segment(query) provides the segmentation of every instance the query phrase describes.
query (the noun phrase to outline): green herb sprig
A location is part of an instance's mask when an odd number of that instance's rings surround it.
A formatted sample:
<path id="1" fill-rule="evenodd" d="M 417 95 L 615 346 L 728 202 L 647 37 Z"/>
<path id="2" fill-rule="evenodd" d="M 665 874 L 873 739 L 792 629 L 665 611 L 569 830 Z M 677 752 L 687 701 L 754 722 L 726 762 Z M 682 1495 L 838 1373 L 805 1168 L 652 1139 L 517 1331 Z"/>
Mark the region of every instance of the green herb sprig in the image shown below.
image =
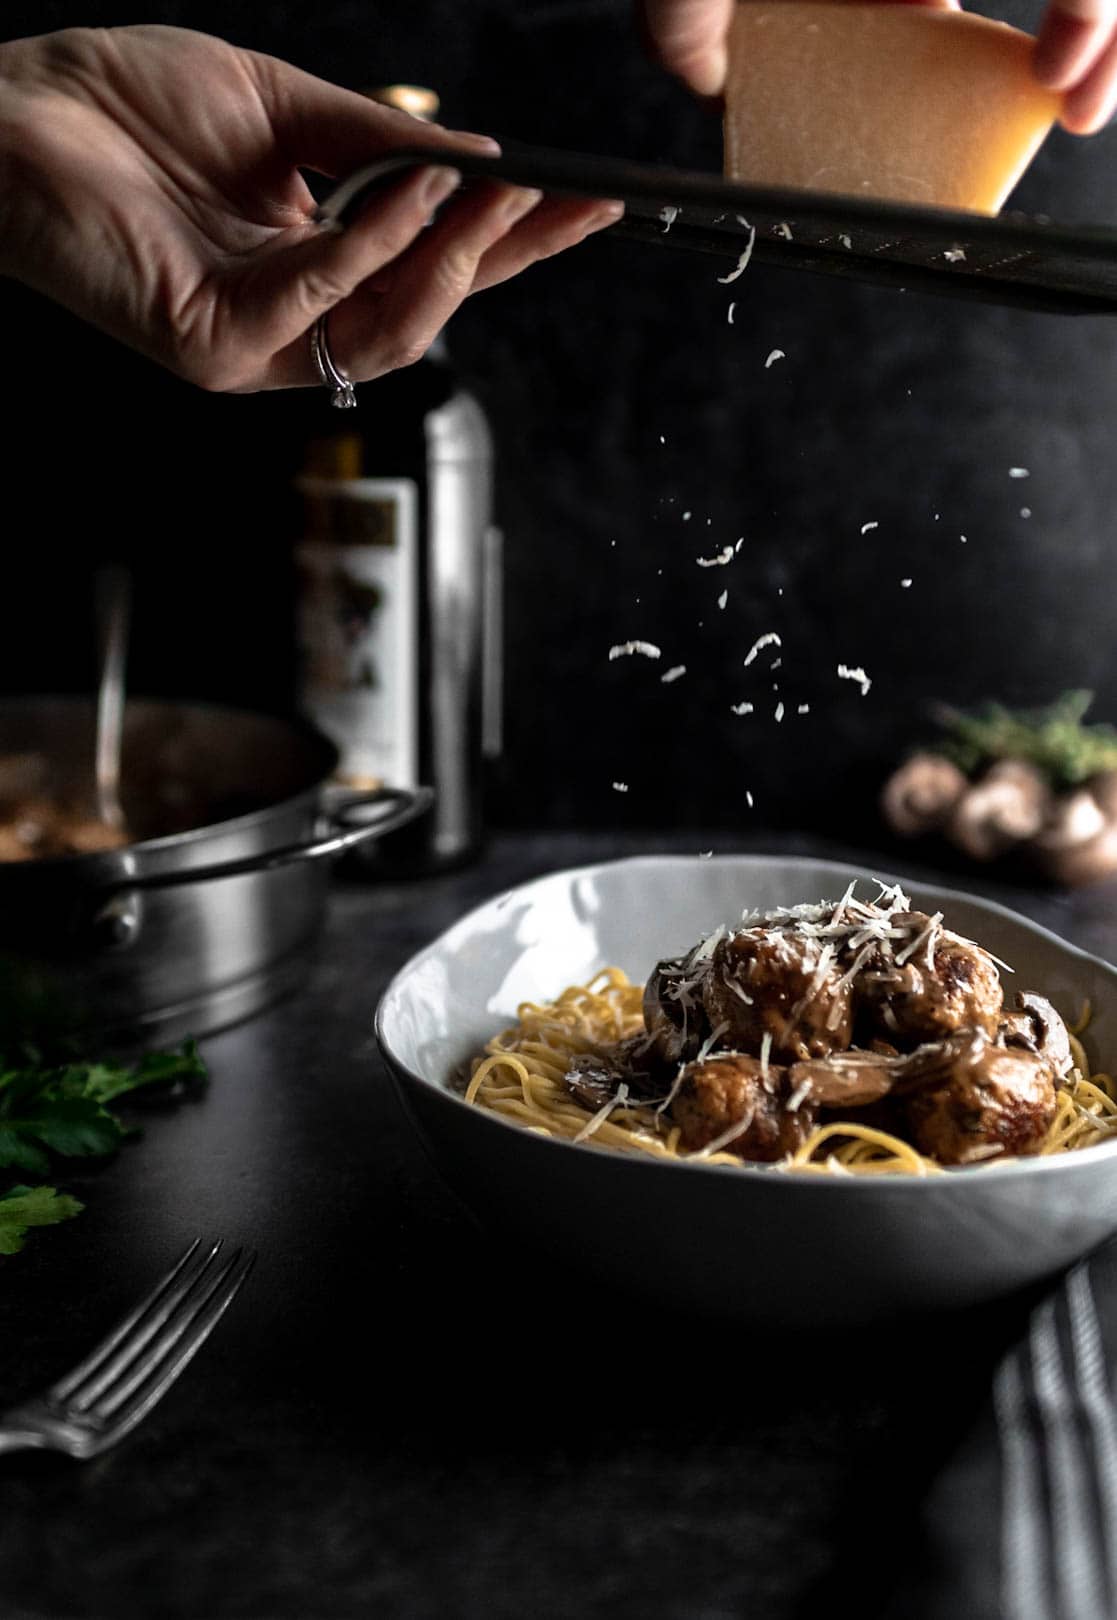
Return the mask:
<path id="1" fill-rule="evenodd" d="M 50 1173 L 52 1156 L 63 1158 L 102 1157 L 114 1152 L 134 1130 L 107 1105 L 124 1096 L 154 1089 L 171 1094 L 207 1075 L 194 1041 L 186 1041 L 179 1050 L 149 1054 L 133 1065 L 104 1062 L 72 1062 L 55 1066 L 28 1064 L 0 1069 L 0 1167 L 38 1176 Z M 49 1185 L 30 1186 L 19 1183 L 0 1195 L 0 1255 L 19 1252 L 30 1227 L 55 1224 L 79 1214 L 84 1205 Z"/>
<path id="2" fill-rule="evenodd" d="M 1009 759 L 1027 760 L 1046 774 L 1054 787 L 1073 787 L 1098 772 L 1117 768 L 1117 729 L 1104 723 L 1084 724 L 1084 718 L 1094 698 L 1090 691 L 1076 690 L 1066 692 L 1048 707 L 1014 710 L 993 702 L 969 714 L 946 706 L 936 711 L 936 719 L 951 734 L 937 746 L 970 777 L 994 761 Z"/>

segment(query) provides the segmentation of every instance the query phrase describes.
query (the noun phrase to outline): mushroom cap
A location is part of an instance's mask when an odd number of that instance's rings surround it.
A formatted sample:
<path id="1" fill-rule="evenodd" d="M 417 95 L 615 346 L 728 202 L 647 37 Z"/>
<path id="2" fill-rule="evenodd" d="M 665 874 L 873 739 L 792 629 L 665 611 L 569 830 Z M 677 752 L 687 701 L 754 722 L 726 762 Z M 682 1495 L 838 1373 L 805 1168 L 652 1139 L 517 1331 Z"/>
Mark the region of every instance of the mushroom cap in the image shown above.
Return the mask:
<path id="1" fill-rule="evenodd" d="M 1044 774 L 1023 759 L 999 761 L 977 782 L 968 788 L 955 807 L 946 829 L 948 837 L 967 854 L 978 860 L 989 860 L 1017 844 L 1034 837 L 1044 826 L 1049 816 L 1051 799 L 1050 789 Z"/>
<path id="2" fill-rule="evenodd" d="M 968 787 L 968 779 L 958 766 L 943 756 L 928 752 L 915 755 L 898 768 L 885 784 L 881 797 L 882 811 L 887 822 L 900 836 L 917 836 L 941 826 Z"/>

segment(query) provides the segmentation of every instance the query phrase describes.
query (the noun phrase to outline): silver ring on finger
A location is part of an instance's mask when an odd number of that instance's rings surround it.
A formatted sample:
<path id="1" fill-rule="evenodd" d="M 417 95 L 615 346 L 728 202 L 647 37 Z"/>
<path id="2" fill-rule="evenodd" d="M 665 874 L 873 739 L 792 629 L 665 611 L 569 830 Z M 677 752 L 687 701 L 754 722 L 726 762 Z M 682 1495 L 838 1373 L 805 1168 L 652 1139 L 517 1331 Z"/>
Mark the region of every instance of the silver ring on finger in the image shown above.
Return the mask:
<path id="1" fill-rule="evenodd" d="M 328 337 L 328 313 L 324 313 L 315 322 L 311 331 L 311 347 L 317 371 L 324 386 L 330 390 L 331 404 L 336 408 L 354 408 L 357 403 L 354 385 L 338 368 L 331 353 Z"/>

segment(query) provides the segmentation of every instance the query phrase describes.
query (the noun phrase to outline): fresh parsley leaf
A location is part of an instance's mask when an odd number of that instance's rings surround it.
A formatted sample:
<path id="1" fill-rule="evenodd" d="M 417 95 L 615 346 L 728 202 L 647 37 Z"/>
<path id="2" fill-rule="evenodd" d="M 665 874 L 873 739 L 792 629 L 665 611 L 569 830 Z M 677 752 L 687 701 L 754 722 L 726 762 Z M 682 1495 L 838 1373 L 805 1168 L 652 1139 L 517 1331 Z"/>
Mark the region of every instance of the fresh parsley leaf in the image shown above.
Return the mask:
<path id="1" fill-rule="evenodd" d="M 44 1148 L 66 1157 L 104 1156 L 118 1146 L 124 1135 L 123 1126 L 102 1105 L 92 1099 L 74 1096 L 55 1096 L 45 1092 L 26 1094 L 27 1088 L 13 1087 L 0 1092 L 0 1167 L 14 1167 L 40 1174 L 46 1173 L 50 1166 Z"/>
<path id="2" fill-rule="evenodd" d="M 73 1061 L 50 1067 L 24 1061 L 21 1065 L 0 1069 L 0 1167 L 37 1175 L 49 1174 L 52 1154 L 61 1157 L 103 1156 L 115 1150 L 131 1131 L 107 1105 L 115 1099 L 153 1087 L 173 1091 L 207 1074 L 194 1042 L 186 1041 L 180 1050 L 148 1054 L 133 1065 Z M 68 1219 L 84 1206 L 52 1188 L 19 1186 L 0 1196 L 0 1254 L 19 1252 L 27 1226 Z"/>
<path id="3" fill-rule="evenodd" d="M 66 1194 L 59 1193 L 54 1187 L 43 1185 L 33 1187 L 20 1184 L 0 1196 L 0 1255 L 13 1255 L 22 1249 L 26 1234 L 30 1228 L 57 1224 L 78 1214 L 84 1206 L 77 1200 Z"/>

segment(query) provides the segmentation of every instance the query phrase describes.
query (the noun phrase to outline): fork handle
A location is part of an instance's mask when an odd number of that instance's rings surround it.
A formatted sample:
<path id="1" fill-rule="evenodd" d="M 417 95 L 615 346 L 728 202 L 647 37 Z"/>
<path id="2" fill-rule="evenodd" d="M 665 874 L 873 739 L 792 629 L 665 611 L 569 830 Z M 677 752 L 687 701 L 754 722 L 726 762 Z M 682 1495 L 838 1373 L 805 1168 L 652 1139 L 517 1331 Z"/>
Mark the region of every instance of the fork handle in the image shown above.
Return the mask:
<path id="1" fill-rule="evenodd" d="M 14 1428 L 0 1429 L 0 1454 L 27 1449 L 45 1449 L 48 1444 L 46 1437 L 39 1432 Z"/>

